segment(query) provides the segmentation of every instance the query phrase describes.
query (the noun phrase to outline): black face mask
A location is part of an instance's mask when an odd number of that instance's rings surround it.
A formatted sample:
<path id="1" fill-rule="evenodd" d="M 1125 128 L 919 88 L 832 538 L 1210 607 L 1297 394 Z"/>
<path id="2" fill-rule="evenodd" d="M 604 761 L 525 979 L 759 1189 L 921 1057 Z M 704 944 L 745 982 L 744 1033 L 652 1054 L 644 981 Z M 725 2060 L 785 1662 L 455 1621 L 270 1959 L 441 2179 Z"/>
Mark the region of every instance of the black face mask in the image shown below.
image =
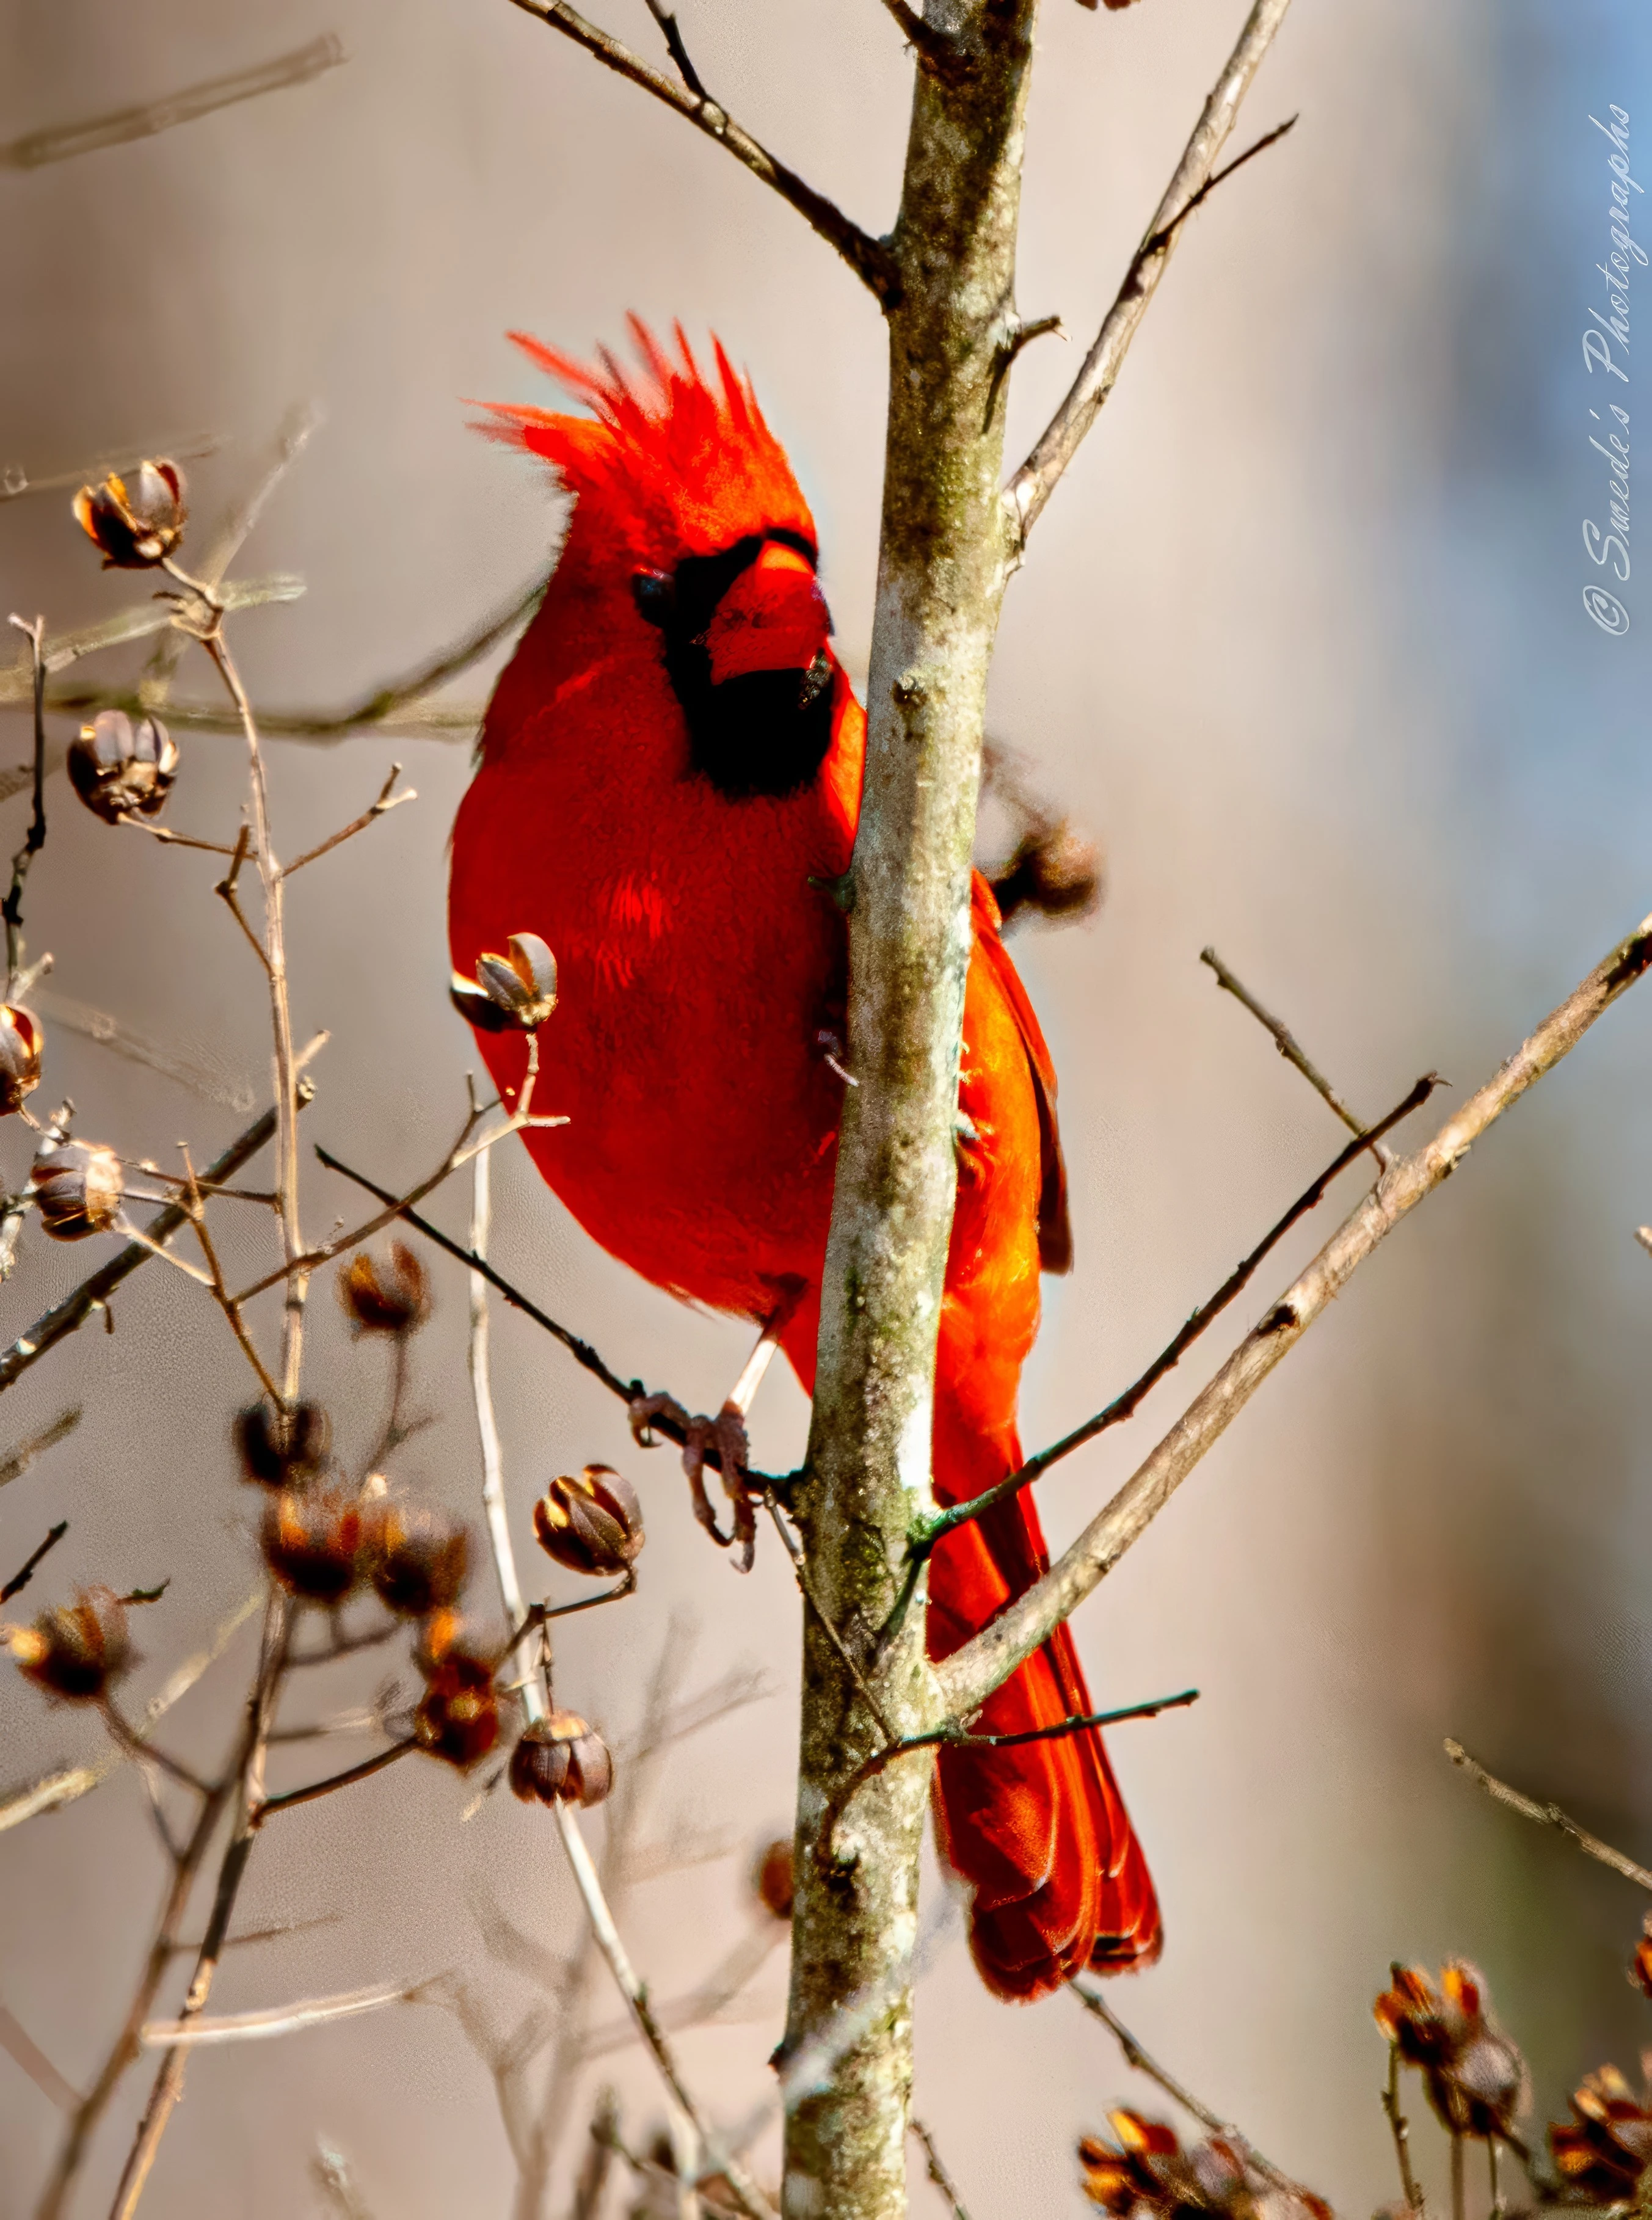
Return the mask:
<path id="1" fill-rule="evenodd" d="M 689 725 L 692 766 L 727 798 L 782 797 L 796 793 L 814 780 L 831 744 L 834 694 L 832 664 L 823 650 L 807 668 L 754 671 L 714 683 L 704 635 L 726 592 L 757 558 L 766 540 L 788 546 L 817 564 L 817 551 L 803 535 L 779 528 L 749 536 L 715 555 L 684 557 L 673 573 L 640 571 L 633 579 L 633 596 L 640 615 L 662 633 L 667 673 Z"/>

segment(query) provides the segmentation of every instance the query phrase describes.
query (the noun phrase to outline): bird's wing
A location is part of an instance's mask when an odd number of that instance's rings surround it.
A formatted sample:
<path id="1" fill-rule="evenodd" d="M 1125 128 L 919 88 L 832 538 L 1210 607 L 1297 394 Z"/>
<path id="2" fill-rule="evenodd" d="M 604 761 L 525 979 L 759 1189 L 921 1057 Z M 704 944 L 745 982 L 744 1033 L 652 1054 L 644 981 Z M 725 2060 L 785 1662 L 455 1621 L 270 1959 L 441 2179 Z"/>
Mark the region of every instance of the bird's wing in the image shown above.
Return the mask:
<path id="1" fill-rule="evenodd" d="M 988 881 L 978 870 L 972 876 L 972 919 L 976 943 L 1013 1015 L 1026 1055 L 1037 1104 L 1041 1152 L 1041 1175 L 1038 1219 L 1039 1260 L 1044 1272 L 1059 1275 L 1071 1269 L 1072 1244 L 1065 1170 L 1056 1113 L 1057 1081 L 1050 1053 L 1026 991 L 1001 937 L 1000 912 Z"/>

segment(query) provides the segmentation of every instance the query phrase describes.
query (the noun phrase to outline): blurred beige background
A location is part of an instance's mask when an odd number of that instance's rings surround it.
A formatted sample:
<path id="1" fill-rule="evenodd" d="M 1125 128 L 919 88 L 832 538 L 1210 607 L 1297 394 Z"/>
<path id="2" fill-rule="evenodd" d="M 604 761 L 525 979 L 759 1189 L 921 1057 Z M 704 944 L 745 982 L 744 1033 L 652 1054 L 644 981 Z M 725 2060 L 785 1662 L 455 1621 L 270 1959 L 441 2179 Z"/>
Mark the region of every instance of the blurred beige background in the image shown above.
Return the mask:
<path id="1" fill-rule="evenodd" d="M 1237 144 L 1300 109 L 1284 146 L 1223 190 L 1191 231 L 1095 433 L 1038 533 L 1004 624 L 992 710 L 1042 789 L 1100 834 L 1109 899 L 1094 924 L 1015 946 L 1062 1070 L 1080 1264 L 1050 1292 L 1024 1431 L 1039 1443 L 1096 1407 L 1158 1348 L 1338 1144 L 1338 1129 L 1257 1028 L 1211 984 L 1213 941 L 1368 1116 L 1437 1065 L 1462 1088 L 1480 1077 L 1651 902 L 1640 633 L 1611 642 L 1578 608 L 1577 519 L 1595 496 L 1574 327 L 1602 228 L 1600 154 L 1586 110 L 1636 104 L 1651 57 L 1631 0 L 1300 0 L 1244 116 Z M 1197 1684 L 1194 1711 L 1119 1731 L 1116 1755 L 1168 1911 L 1163 1963 L 1115 1992 L 1139 2035 L 1224 2114 L 1344 2210 L 1396 2196 L 1368 2012 L 1391 1956 L 1464 1951 L 1486 1967 L 1543 2103 L 1605 2055 L 1629 2067 L 1646 2008 L 1623 1985 L 1640 1907 L 1624 1886 L 1480 1802 L 1439 1754 L 1455 1732 L 1501 1768 L 1645 1855 L 1645 1606 L 1651 1269 L 1629 1229 L 1652 1212 L 1645 1117 L 1652 1006 L 1637 997 L 1380 1257 L 1079 1619 L 1099 1702 Z M 826 582 L 851 667 L 863 664 L 875 562 L 882 336 L 870 303 L 830 253 L 718 150 L 499 0 L 313 0 L 275 15 L 186 0 L 14 2 L 0 15 L 0 140 L 159 96 L 335 30 L 349 59 L 315 81 L 134 144 L 0 178 L 0 460 L 35 477 L 200 427 L 228 443 L 191 471 L 203 520 L 247 484 L 256 456 L 296 402 L 327 413 L 239 566 L 308 581 L 297 606 L 246 615 L 234 634 L 256 698 L 325 708 L 423 658 L 505 598 L 543 562 L 556 528 L 533 471 L 467 432 L 465 397 L 542 397 L 502 334 L 521 326 L 581 353 L 633 309 L 710 330 L 747 366 L 815 508 Z M 616 1732 L 632 1719 L 672 1613 L 701 1631 L 692 1678 L 758 1663 L 772 1697 L 685 1746 L 666 1776 L 660 1830 L 724 1829 L 722 1861 L 634 1891 L 625 1925 L 658 1996 L 692 1985 L 745 1919 L 750 1849 L 789 1824 L 796 1600 L 775 1550 L 739 1585 L 690 1522 L 673 1456 L 630 1448 L 614 1406 L 520 1318 L 496 1325 L 498 1390 L 518 1536 L 551 1473 L 606 1457 L 633 1475 L 649 1512 L 644 1593 L 559 1645 L 561 1688 Z M 173 1584 L 140 1624 L 141 1691 L 205 1636 L 250 1583 L 246 1497 L 234 1487 L 225 1428 L 247 1381 L 233 1346 L 180 1276 L 151 1265 L 116 1305 L 117 1331 L 81 1336 L 0 1407 L 0 1444 L 84 1400 L 78 1434 L 0 1496 L 0 1576 L 65 1516 L 72 1529 L 28 1600 L 84 1580 Z M 333 1038 L 304 1129 L 390 1180 L 435 1159 L 460 1106 L 469 1041 L 446 1006 L 444 849 L 469 751 L 462 739 L 272 750 L 278 838 L 290 854 L 365 805 L 393 755 L 421 792 L 416 802 L 294 886 L 296 1020 Z M 447 2015 L 407 2009 L 196 2061 L 150 2192 L 156 2213 L 271 2219 L 314 2209 L 317 2138 L 342 2150 L 378 2220 L 504 2212 L 513 2174 L 486 2073 Z M 337 1922 L 234 1959 L 215 2003 L 242 2008 L 466 1967 L 507 2005 L 528 1995 L 489 1965 L 471 1906 L 478 1891 L 559 1944 L 571 1902 L 545 1818 L 425 1764 L 284 1822 L 251 1875 L 246 1924 Z M 1111 296 L 1243 10 L 1237 0 L 1153 0 L 1114 17 L 1048 0 L 1031 117 L 1020 307 L 1060 312 L 1082 346 Z M 51 840 L 28 890 L 54 988 L 263 1092 L 263 1003 L 210 862 L 107 831 L 53 788 Z M 980 1991 L 952 1918 L 944 1924 L 920 1999 L 920 2099 L 976 2216 L 1078 2209 L 1074 2135 L 1122 2099 L 1157 2104 L 1063 1999 L 1017 2012 Z M 133 1979 L 161 1877 L 135 1780 L 0 1837 L 0 1998 L 72 2082 L 101 2057 Z M 875 229 L 892 215 L 910 72 L 875 0 L 687 1 L 685 34 L 731 110 Z M 710 1406 L 745 1354 L 742 1332 L 640 1288 L 580 1235 L 525 1167 L 502 1158 L 496 1253 L 623 1370 Z M 225 1138 L 234 1111 L 58 1027 L 47 1087 L 129 1155 Z M 87 622 L 138 596 L 99 575 L 60 493 L 0 502 L 4 608 Z M 474 1503 L 458 1274 L 441 1267 L 421 1398 L 437 1418 L 400 1469 L 457 1506 Z M 768 2088 L 784 1978 L 776 1959 L 734 2024 L 684 2039 L 688 2071 L 726 2118 Z M 1066 1537 L 1180 1407 L 1200 1366 L 1163 1389 L 1130 1431 L 1073 1461 L 1043 1490 L 1053 1537 Z M 30 2211 L 59 2121 L 40 2091 L 0 2055 L 0 2220 Z M 93 1724 L 0 1686 L 0 1793 L 97 1748 Z M 313 1380 L 358 1447 L 371 1438 L 382 1370 L 318 1290 Z M 232 739 L 185 738 L 171 822 L 208 832 L 234 823 L 242 760 Z M 33 1239 L 0 1309 L 7 1340 L 90 1265 Z M 1011 447 L 1019 452 L 1065 390 L 1075 352 L 1045 340 L 1018 370 Z M 179 1714 L 180 1742 L 209 1756 L 228 1729 L 241 1655 Z M 103 2210 L 147 2074 L 136 2074 L 100 2139 L 78 2210 Z M 796 1455 L 804 1412 L 789 1383 L 764 1390 L 755 1437 L 764 1462 Z M 613 2060 L 632 2129 L 658 2117 L 642 2062 Z M 312 1227 L 354 1207 L 318 1172 L 305 1209 Z M 612 0 L 602 19 L 646 52 L 640 0 Z M 373 1673 L 340 1673 L 327 1702 L 352 1700 Z M 21 759 L 26 728 L 9 714 L 0 761 Z M 6 1176 L 22 1175 L 21 1133 L 7 1135 Z"/>

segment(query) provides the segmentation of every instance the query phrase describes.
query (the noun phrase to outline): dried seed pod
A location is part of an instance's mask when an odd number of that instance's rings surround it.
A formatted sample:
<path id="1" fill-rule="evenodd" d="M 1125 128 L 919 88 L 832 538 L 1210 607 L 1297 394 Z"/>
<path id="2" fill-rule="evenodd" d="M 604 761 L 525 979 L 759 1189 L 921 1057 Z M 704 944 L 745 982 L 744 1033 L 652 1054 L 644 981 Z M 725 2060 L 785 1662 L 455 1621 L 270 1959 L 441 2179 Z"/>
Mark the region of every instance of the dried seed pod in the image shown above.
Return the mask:
<path id="1" fill-rule="evenodd" d="M 74 516 L 103 553 L 105 567 L 152 568 L 171 555 L 181 540 L 187 513 L 182 475 L 175 464 L 166 460 L 145 460 L 126 478 L 112 474 L 97 485 L 83 486 L 73 498 Z"/>
<path id="2" fill-rule="evenodd" d="M 1077 2146 L 1085 2192 L 1091 2202 L 1119 2220 L 1194 2220 L 1219 2214 L 1227 2220 L 1333 2220 L 1329 2205 L 1308 2192 L 1293 2192 L 1261 2172 L 1247 2150 L 1234 2140 L 1218 2135 L 1184 2151 L 1173 2129 L 1122 2109 L 1108 2114 L 1113 2140 L 1087 2136 Z"/>
<path id="3" fill-rule="evenodd" d="M 1373 2010 L 1378 2026 L 1406 2061 L 1420 2068 L 1430 2104 L 1443 2124 L 1453 2134 L 1510 2139 L 1530 2098 L 1524 2059 L 1493 2019 L 1484 1977 L 1468 1962 L 1455 1959 L 1443 1966 L 1437 1987 L 1424 1968 L 1393 1966 L 1393 1986 L 1378 1998 Z"/>
<path id="4" fill-rule="evenodd" d="M 751 1868 L 751 1882 L 752 1890 L 764 1910 L 778 1921 L 787 1924 L 792 1918 L 795 1885 L 793 1842 L 786 1837 L 770 1842 L 758 1853 Z"/>
<path id="5" fill-rule="evenodd" d="M 233 1429 L 246 1480 L 269 1487 L 292 1487 L 314 1476 L 327 1462 L 330 1450 L 330 1421 L 324 1408 L 304 1401 L 283 1414 L 264 1402 L 240 1412 Z"/>
<path id="6" fill-rule="evenodd" d="M 533 1511 L 534 1531 L 542 1548 L 564 1568 L 596 1577 L 617 1577 L 630 1570 L 645 1540 L 639 1505 L 633 1487 L 619 1473 L 604 1465 L 590 1465 L 577 1476 L 564 1475 L 553 1480 Z"/>
<path id="7" fill-rule="evenodd" d="M 1027 913 L 1056 922 L 1075 920 L 1094 914 L 1102 899 L 1102 870 L 1098 846 L 1066 820 L 1038 824 L 1023 834 L 1010 858 L 990 882 L 1004 926 Z"/>
<path id="8" fill-rule="evenodd" d="M 495 1747 L 500 1730 L 499 1704 L 494 1684 L 494 1665 L 486 1658 L 455 1642 L 435 1661 L 420 1660 L 427 1676 L 426 1693 L 415 1714 L 415 1733 L 423 1749 L 464 1771 L 474 1764 Z"/>
<path id="9" fill-rule="evenodd" d="M 134 724 L 124 709 L 104 709 L 83 727 L 68 749 L 67 767 L 72 786 L 83 802 L 105 822 L 116 823 L 128 814 L 153 818 L 160 812 L 176 776 L 179 758 L 177 745 L 160 720 L 146 715 Z"/>
<path id="10" fill-rule="evenodd" d="M 535 1030 L 552 1013 L 557 1003 L 557 965 L 547 943 L 534 933 L 511 935 L 507 955 L 485 952 L 478 957 L 473 981 L 454 974 L 451 992 L 455 1006 L 469 1022 L 483 1031 Z"/>
<path id="11" fill-rule="evenodd" d="M 430 1315 L 429 1279 L 422 1262 L 404 1243 L 392 1241 L 387 1262 L 376 1261 L 366 1250 L 358 1250 L 341 1272 L 338 1284 L 340 1300 L 356 1333 L 409 1334 L 422 1325 Z"/>
<path id="12" fill-rule="evenodd" d="M 7 1629 L 4 1636 L 20 1670 L 40 1687 L 65 1701 L 97 1701 L 132 1662 L 124 1607 L 108 1587 L 96 1587 L 81 1592 L 76 1602 L 43 1613 L 29 1626 Z"/>
<path id="13" fill-rule="evenodd" d="M 124 1191 L 124 1171 L 114 1151 L 104 1144 L 71 1140 L 37 1154 L 30 1171 L 30 1192 L 37 1206 L 43 1231 L 57 1240 L 76 1240 L 109 1230 L 118 1218 Z"/>
<path id="14" fill-rule="evenodd" d="M 1636 1986 L 1649 1999 L 1652 1999 L 1652 1915 L 1648 1915 L 1643 1923 L 1643 1934 L 1628 1968 L 1628 1977 L 1631 1985 Z"/>
<path id="15" fill-rule="evenodd" d="M 613 1760 L 603 1740 L 581 1716 L 567 1711 L 554 1711 L 545 1719 L 530 1724 L 519 1739 L 510 1762 L 509 1776 L 513 1791 L 522 1801 L 566 1802 L 588 1809 L 604 1801 L 613 1787 Z"/>
<path id="16" fill-rule="evenodd" d="M 39 1083 L 43 1048 L 43 1032 L 35 1016 L 18 1005 L 0 1002 L 0 1116 L 14 1113 Z"/>
<path id="17" fill-rule="evenodd" d="M 1608 2064 L 1586 2078 L 1570 2098 L 1573 2121 L 1550 2123 L 1548 2140 L 1563 2187 L 1575 2202 L 1619 2208 L 1634 2202 L 1652 2160 L 1652 2114 L 1644 2094 L 1637 2098 L 1618 2068 Z"/>
<path id="18" fill-rule="evenodd" d="M 362 1518 L 355 1499 L 336 1494 L 286 1487 L 268 1504 L 262 1527 L 261 1547 L 265 1563 L 275 1576 L 295 1594 L 307 1600 L 331 1605 L 342 1600 L 358 1583 L 362 1537 Z"/>
<path id="19" fill-rule="evenodd" d="M 395 1503 L 376 1505 L 365 1520 L 365 1559 L 372 1587 L 386 1607 L 396 1615 L 423 1619 L 433 1612 L 451 1610 L 463 1589 L 468 1571 L 469 1537 L 467 1529 L 439 1512 Z"/>

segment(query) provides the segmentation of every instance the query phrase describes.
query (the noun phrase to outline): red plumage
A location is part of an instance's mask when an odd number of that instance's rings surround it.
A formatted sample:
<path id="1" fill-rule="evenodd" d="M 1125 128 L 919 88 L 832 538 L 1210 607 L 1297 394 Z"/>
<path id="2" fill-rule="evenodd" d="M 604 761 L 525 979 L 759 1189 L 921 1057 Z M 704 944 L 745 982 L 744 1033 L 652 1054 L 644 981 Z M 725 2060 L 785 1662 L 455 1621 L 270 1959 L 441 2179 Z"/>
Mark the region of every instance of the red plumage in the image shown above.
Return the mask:
<path id="1" fill-rule="evenodd" d="M 662 1288 L 756 1322 L 804 1287 L 782 1343 L 804 1388 L 810 1388 L 843 1083 L 832 1063 L 844 1036 L 847 954 L 843 920 L 823 885 L 847 870 L 859 805 L 865 720 L 830 644 L 810 512 L 748 386 L 717 348 L 715 383 L 701 376 L 680 332 L 676 361 L 633 321 L 647 376 L 633 382 L 608 355 L 590 371 L 527 340 L 520 343 L 591 409 L 583 417 L 501 407 L 486 429 L 548 461 L 576 500 L 556 573 L 489 707 L 478 770 L 455 823 L 450 902 L 452 957 L 461 973 L 518 932 L 539 933 L 558 955 L 561 1003 L 540 1037 L 539 1105 L 570 1122 L 524 1137 L 547 1182 L 601 1244 Z M 1050 1057 L 978 876 L 965 1013 L 959 1184 L 938 1343 L 933 1487 L 943 1504 L 970 1500 L 1021 1462 L 1015 1417 L 1020 1369 L 1038 1327 L 1039 1268 L 1065 1269 L 1069 1250 Z M 993 1754 L 942 1753 L 936 1807 L 944 1853 L 974 1892 L 971 1946 L 987 1985 L 1001 1996 L 1037 1997 L 1083 1968 L 1142 1965 L 1160 1948 L 1159 1908 L 1099 1737 L 1093 1731 Z M 947 1656 L 1026 1587 L 1048 1562 L 1035 1507 L 1026 1494 L 940 1544 L 930 1573 L 931 1654 Z M 980 1722 L 987 1732 L 1049 1724 L 1091 1707 L 1065 1627 L 991 1699 Z M 520 1084 L 526 1053 L 519 1034 L 482 1032 L 477 1040 L 502 1091 Z"/>

